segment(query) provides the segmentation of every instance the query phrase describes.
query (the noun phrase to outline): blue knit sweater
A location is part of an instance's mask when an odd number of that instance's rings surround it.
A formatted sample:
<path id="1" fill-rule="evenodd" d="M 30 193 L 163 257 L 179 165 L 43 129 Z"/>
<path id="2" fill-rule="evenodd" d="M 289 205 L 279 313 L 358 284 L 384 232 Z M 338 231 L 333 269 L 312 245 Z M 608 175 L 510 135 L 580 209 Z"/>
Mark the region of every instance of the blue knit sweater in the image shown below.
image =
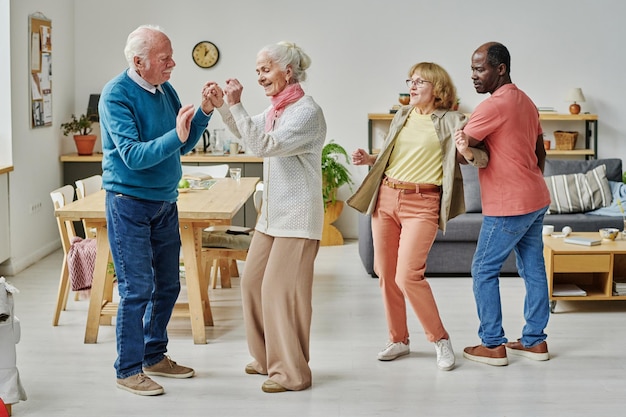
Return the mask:
<path id="1" fill-rule="evenodd" d="M 181 143 L 176 132 L 176 118 L 181 105 L 178 95 L 169 82 L 161 85 L 163 92 L 152 93 L 144 89 L 131 79 L 125 71 L 104 85 L 98 108 L 100 117 L 103 154 L 103 186 L 105 190 L 149 200 L 175 202 L 178 195 L 177 185 L 182 175 L 180 157 L 193 149 L 201 136 L 211 117 L 198 108 L 192 120 L 190 134 L 186 143 Z"/>

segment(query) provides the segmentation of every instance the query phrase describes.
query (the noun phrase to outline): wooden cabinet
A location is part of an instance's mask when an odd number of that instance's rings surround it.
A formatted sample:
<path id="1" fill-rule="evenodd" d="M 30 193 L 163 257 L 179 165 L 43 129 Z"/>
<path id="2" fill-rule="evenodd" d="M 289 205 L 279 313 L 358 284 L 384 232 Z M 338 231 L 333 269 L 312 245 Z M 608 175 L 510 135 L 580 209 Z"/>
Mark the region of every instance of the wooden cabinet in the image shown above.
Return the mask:
<path id="1" fill-rule="evenodd" d="M 213 156 L 209 154 L 199 153 L 192 153 L 181 157 L 181 163 L 188 165 L 208 165 L 229 164 L 229 167 L 242 169 L 242 177 L 254 177 L 263 178 L 263 159 L 261 158 L 243 154 L 235 156 L 226 155 L 222 156 Z M 76 152 L 71 154 L 63 155 L 60 159 L 63 164 L 63 178 L 64 184 L 69 184 L 74 186 L 75 181 L 96 174 L 102 174 L 102 154 L 96 154 L 89 156 L 78 156 Z M 251 200 L 245 204 L 243 209 L 233 218 L 233 224 L 248 227 L 254 227 L 256 223 L 257 213 Z M 82 226 L 78 221 L 75 225 L 79 234 L 82 233 Z"/>
<path id="2" fill-rule="evenodd" d="M 553 313 L 558 300 L 579 301 L 606 300 L 626 300 L 626 295 L 617 295 L 614 291 L 613 284 L 616 280 L 623 282 L 626 278 L 626 240 L 621 236 L 614 241 L 602 241 L 601 245 L 593 246 L 584 246 L 567 243 L 562 239 L 544 235 L 544 256 L 551 309 Z M 577 295 L 565 293 L 561 294 L 556 291 L 559 285 L 570 285 L 573 284 L 585 291 L 585 295 Z M 574 236 L 598 237 L 598 233 L 575 233 Z"/>
<path id="3" fill-rule="evenodd" d="M 577 115 L 546 112 L 539 114 L 543 129 L 545 134 L 558 129 L 576 131 L 584 124 L 584 131 L 582 135 L 579 134 L 579 140 L 584 139 L 584 148 L 571 150 L 561 150 L 551 149 L 547 151 L 547 157 L 583 157 L 587 159 L 597 159 L 597 151 L 598 116 L 593 114 L 579 114 Z M 374 138 L 374 130 L 376 126 L 388 126 L 395 114 L 383 113 L 368 113 L 368 151 L 371 153 L 377 153 L 378 145 L 382 145 L 383 138 Z"/>

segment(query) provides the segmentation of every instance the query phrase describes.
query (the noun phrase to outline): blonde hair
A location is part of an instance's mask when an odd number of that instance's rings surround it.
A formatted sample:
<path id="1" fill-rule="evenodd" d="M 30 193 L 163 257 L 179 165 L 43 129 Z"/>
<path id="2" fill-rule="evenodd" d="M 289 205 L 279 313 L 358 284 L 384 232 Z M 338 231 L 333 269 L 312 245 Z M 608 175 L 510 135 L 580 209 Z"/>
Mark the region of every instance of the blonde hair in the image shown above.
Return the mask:
<path id="1" fill-rule="evenodd" d="M 451 78 L 446 70 L 438 64 L 430 62 L 420 62 L 411 67 L 408 74 L 410 78 L 417 72 L 426 81 L 432 82 L 434 97 L 435 95 L 435 108 L 448 110 L 452 108 L 456 102 L 457 97 L 456 90 Z"/>
<path id="2" fill-rule="evenodd" d="M 302 82 L 306 80 L 307 76 L 306 71 L 311 65 L 311 59 L 301 48 L 294 43 L 285 41 L 282 41 L 275 44 L 268 45 L 262 48 L 257 54 L 266 53 L 272 61 L 278 65 L 282 71 L 286 71 L 288 66 L 290 66 L 292 70 L 294 82 Z"/>

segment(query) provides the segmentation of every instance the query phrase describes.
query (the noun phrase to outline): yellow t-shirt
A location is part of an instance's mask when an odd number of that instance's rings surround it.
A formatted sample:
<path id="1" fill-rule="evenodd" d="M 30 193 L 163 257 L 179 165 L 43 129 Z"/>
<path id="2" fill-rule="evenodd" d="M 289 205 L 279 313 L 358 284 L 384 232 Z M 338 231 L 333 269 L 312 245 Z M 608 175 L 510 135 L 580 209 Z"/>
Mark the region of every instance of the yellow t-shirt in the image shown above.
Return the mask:
<path id="1" fill-rule="evenodd" d="M 385 173 L 388 177 L 405 182 L 441 185 L 443 175 L 441 145 L 430 115 L 419 114 L 414 109 L 409 115 L 403 127 L 398 134 Z"/>

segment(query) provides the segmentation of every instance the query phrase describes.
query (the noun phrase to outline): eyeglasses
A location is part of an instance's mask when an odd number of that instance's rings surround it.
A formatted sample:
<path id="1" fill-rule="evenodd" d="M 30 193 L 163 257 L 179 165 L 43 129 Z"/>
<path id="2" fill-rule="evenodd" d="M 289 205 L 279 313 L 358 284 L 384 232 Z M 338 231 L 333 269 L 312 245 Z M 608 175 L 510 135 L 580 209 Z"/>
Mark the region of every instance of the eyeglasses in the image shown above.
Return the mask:
<path id="1" fill-rule="evenodd" d="M 431 83 L 433 82 L 421 79 L 412 80 L 414 79 L 407 79 L 406 82 L 407 87 L 409 88 L 416 87 L 420 87 L 424 85 L 426 83 Z"/>

